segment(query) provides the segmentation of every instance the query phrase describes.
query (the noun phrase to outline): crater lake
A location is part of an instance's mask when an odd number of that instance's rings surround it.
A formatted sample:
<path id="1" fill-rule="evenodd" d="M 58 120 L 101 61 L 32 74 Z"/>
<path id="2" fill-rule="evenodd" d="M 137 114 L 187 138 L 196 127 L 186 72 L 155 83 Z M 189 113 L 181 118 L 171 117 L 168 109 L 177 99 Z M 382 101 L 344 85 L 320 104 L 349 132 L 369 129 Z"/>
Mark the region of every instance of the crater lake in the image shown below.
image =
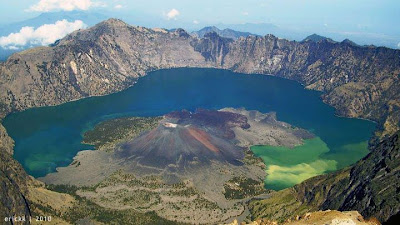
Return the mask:
<path id="1" fill-rule="evenodd" d="M 277 119 L 312 132 L 317 137 L 304 141 L 303 145 L 292 148 L 269 146 L 252 146 L 252 151 L 264 160 L 267 170 L 266 187 L 277 190 L 294 185 L 309 177 L 336 170 L 354 163 L 368 153 L 367 144 L 375 128 L 375 123 L 366 120 L 337 117 L 334 108 L 322 102 L 320 96 L 321 92 L 306 89 L 297 82 L 267 75 L 251 75 L 216 69 L 180 68 L 154 71 L 141 78 L 131 87 L 123 91 L 105 96 L 91 97 L 54 106 L 34 108 L 8 115 L 2 122 L 10 135 L 15 141 L 14 158 L 20 162 L 29 174 L 35 177 L 41 177 L 71 163 L 77 152 L 94 148 L 91 146 L 82 144 L 83 133 L 102 121 L 113 118 L 128 116 L 159 116 L 173 111 L 186 109 L 192 112 L 198 108 L 211 109 L 219 109 L 227 107 L 242 108 L 264 112 L 276 112 Z"/>

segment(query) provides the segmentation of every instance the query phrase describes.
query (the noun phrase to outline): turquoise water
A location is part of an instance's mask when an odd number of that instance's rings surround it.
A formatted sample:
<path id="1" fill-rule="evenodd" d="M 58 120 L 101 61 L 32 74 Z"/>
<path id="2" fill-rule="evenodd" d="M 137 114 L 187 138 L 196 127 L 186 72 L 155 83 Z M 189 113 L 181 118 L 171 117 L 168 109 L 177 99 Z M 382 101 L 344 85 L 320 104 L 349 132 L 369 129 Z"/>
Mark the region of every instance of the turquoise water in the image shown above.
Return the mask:
<path id="1" fill-rule="evenodd" d="M 320 98 L 320 92 L 306 90 L 296 82 L 275 77 L 262 75 L 250 75 L 234 73 L 227 70 L 182 68 L 156 71 L 142 78 L 133 87 L 121 92 L 105 96 L 88 98 L 51 107 L 36 108 L 12 114 L 6 117 L 3 122 L 9 134 L 15 141 L 15 158 L 21 163 L 28 173 L 36 177 L 42 176 L 54 171 L 56 167 L 68 165 L 77 152 L 84 149 L 89 149 L 93 147 L 80 144 L 83 132 L 103 120 L 128 115 L 133 116 L 155 116 L 162 115 L 171 111 L 184 109 L 193 110 L 197 108 L 218 109 L 226 107 L 242 107 L 267 112 L 276 111 L 278 119 L 309 130 L 318 136 L 330 149 L 321 153 L 318 158 L 335 161 L 335 169 L 340 168 L 355 162 L 366 154 L 366 143 L 375 128 L 375 124 L 369 121 L 336 117 L 333 108 L 323 103 Z"/>
<path id="2" fill-rule="evenodd" d="M 337 169 L 337 161 L 341 161 L 338 157 L 334 158 L 337 160 L 327 159 L 324 157 L 324 153 L 328 153 L 330 150 L 324 141 L 317 137 L 305 140 L 303 144 L 292 148 L 281 146 L 252 146 L 251 149 L 255 155 L 262 158 L 267 167 L 266 172 L 268 175 L 265 179 L 265 185 L 268 189 L 279 190 L 289 187 L 301 182 L 306 179 Z M 363 155 L 367 154 L 367 146 L 365 145 L 361 154 L 354 148 L 354 152 L 349 152 L 353 155 Z"/>

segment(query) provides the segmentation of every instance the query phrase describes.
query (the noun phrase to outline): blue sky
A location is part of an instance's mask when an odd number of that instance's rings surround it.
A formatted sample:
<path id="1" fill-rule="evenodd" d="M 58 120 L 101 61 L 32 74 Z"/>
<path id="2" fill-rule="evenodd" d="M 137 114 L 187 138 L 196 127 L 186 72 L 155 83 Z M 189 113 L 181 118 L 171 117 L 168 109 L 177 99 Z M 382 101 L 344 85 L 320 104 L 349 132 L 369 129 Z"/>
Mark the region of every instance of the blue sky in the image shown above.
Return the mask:
<path id="1" fill-rule="evenodd" d="M 43 12 L 77 9 L 92 12 L 100 12 L 113 17 L 118 17 L 132 24 L 154 27 L 182 27 L 188 29 L 193 29 L 215 24 L 270 23 L 287 29 L 305 31 L 311 33 L 331 33 L 340 34 L 344 37 L 355 35 L 361 36 L 365 35 L 377 38 L 386 38 L 399 39 L 396 43 L 400 43 L 400 30 L 399 26 L 400 16 L 400 1 L 396 0 L 239 0 L 168 0 L 82 0 L 0 0 L 2 6 L 0 10 L 0 23 L 10 23 L 34 17 Z"/>
<path id="2" fill-rule="evenodd" d="M 228 24 L 249 22 L 254 23 L 270 22 L 279 25 L 285 25 L 305 27 L 330 25 L 345 28 L 354 28 L 375 29 L 376 31 L 388 29 L 396 29 L 400 32 L 398 21 L 400 21 L 400 1 L 396 0 L 277 0 L 194 0 L 135 0 L 131 1 L 125 0 L 90 0 L 96 4 L 87 9 L 92 10 L 106 11 L 153 16 L 152 20 L 166 19 L 163 15 L 173 9 L 177 9 L 179 14 L 174 21 L 176 24 L 185 23 L 196 21 L 206 24 L 213 23 L 224 23 Z M 0 19 L 2 22 L 9 21 L 16 21 L 32 17 L 40 13 L 39 11 L 26 11 L 31 7 L 41 1 L 38 0 L 0 0 L 2 6 L 0 9 Z M 119 9 L 115 9 L 116 5 L 120 5 Z M 62 10 L 60 9 L 54 9 L 53 11 Z M 393 32 L 389 30 L 386 32 Z"/>

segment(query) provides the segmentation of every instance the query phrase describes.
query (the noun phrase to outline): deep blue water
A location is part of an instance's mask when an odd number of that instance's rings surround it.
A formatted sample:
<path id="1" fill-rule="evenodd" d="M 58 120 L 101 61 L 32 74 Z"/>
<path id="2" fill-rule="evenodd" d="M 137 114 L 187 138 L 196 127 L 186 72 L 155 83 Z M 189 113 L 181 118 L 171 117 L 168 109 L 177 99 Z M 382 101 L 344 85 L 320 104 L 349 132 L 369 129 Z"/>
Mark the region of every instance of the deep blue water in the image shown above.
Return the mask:
<path id="1" fill-rule="evenodd" d="M 140 79 L 133 87 L 121 92 L 105 96 L 88 98 L 63 104 L 58 106 L 35 108 L 9 115 L 4 119 L 3 123 L 9 134 L 15 141 L 15 157 L 23 166 L 29 174 L 39 177 L 54 171 L 56 167 L 68 165 L 78 151 L 93 147 L 81 144 L 83 132 L 103 120 L 116 117 L 127 116 L 155 116 L 162 115 L 171 111 L 184 109 L 193 110 L 197 108 L 216 109 L 227 107 L 243 107 L 264 112 L 275 111 L 279 120 L 310 130 L 322 139 L 328 146 L 330 151 L 322 156 L 328 159 L 336 160 L 339 168 L 355 162 L 367 153 L 366 149 L 350 149 L 346 147 L 367 142 L 376 125 L 370 121 L 337 117 L 334 113 L 334 109 L 321 101 L 319 92 L 307 90 L 296 82 L 266 75 L 250 75 L 234 73 L 226 70 L 182 68 L 155 71 Z"/>

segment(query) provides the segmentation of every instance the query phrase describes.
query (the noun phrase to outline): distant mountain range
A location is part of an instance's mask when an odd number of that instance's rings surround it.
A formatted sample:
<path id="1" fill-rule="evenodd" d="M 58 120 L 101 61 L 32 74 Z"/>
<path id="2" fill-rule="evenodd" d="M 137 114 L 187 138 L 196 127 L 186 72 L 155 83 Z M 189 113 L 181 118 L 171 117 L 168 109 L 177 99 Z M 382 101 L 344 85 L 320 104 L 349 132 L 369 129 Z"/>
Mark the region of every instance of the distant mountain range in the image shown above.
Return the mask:
<path id="1" fill-rule="evenodd" d="M 234 39 L 234 40 L 241 36 L 246 37 L 250 35 L 257 36 L 263 36 L 267 34 L 273 34 L 279 37 L 291 40 L 303 40 L 304 37 L 308 35 L 306 32 L 299 32 L 282 28 L 270 23 L 245 23 L 241 24 L 218 24 L 205 27 L 197 31 L 194 31 L 190 34 L 202 38 L 205 34 L 212 31 L 216 32 L 219 36 Z M 45 24 L 53 24 L 56 22 L 64 19 L 71 22 L 77 20 L 81 20 L 89 27 L 109 18 L 109 15 L 94 12 L 74 11 L 68 12 L 62 11 L 60 12 L 51 12 L 43 13 L 36 17 L 22 21 L 3 25 L 0 25 L 0 36 L 7 36 L 11 33 L 15 33 L 20 31 L 22 27 L 26 27 L 27 26 L 37 28 Z M 19 49 L 5 49 L 0 47 L 0 61 L 5 61 L 11 54 L 31 47 L 33 46 L 26 46 Z M 131 21 L 137 25 L 142 25 L 140 21 Z"/>
<path id="2" fill-rule="evenodd" d="M 281 36 L 285 31 L 281 28 L 273 24 L 269 23 L 245 23 L 241 24 L 219 24 L 215 25 L 221 29 L 232 29 L 236 31 L 245 32 L 247 32 L 263 36 L 267 34 L 273 34 L 279 36 Z M 304 38 L 305 35 L 304 35 L 300 38 Z M 292 40 L 295 37 L 291 37 Z"/>
<path id="3" fill-rule="evenodd" d="M 212 32 L 214 32 L 218 34 L 218 35 L 222 37 L 234 39 L 235 40 L 240 37 L 246 37 L 251 35 L 255 36 L 259 36 L 258 35 L 247 32 L 236 31 L 228 28 L 222 29 L 222 30 L 214 26 L 207 26 L 209 27 L 205 27 L 200 30 L 192 32 L 191 34 L 200 38 L 203 38 L 205 34 Z"/>
<path id="4" fill-rule="evenodd" d="M 318 42 L 323 40 L 334 41 L 331 39 L 317 34 L 313 34 L 309 36 L 307 36 L 304 40 L 303 38 L 303 42 L 310 41 L 314 42 Z"/>
<path id="5" fill-rule="evenodd" d="M 51 12 L 43 13 L 38 16 L 31 19 L 26 20 L 14 23 L 3 25 L 0 26 L 0 36 L 7 36 L 12 33 L 15 33 L 20 31 L 22 27 L 26 27 L 27 26 L 31 27 L 36 28 L 45 24 L 53 24 L 56 22 L 64 19 L 71 22 L 77 20 L 83 21 L 86 25 L 91 26 L 96 24 L 108 18 L 106 16 L 99 13 L 90 13 L 79 11 L 72 11 L 70 12 L 62 11 L 60 12 Z M 32 46 L 27 46 L 21 49 L 5 49 L 0 46 L 0 61 L 5 61 L 10 55 L 14 53 L 26 49 Z"/>
<path id="6" fill-rule="evenodd" d="M 387 46 L 393 48 L 397 48 L 397 43 L 393 37 L 379 38 L 367 34 L 362 36 L 360 33 L 338 32 L 321 31 L 321 35 L 329 36 L 329 38 L 315 34 L 311 35 L 304 39 L 309 33 L 309 31 L 287 28 L 269 23 L 245 23 L 241 24 L 217 24 L 205 27 L 199 30 L 190 33 L 201 38 L 207 33 L 212 31 L 216 32 L 219 36 L 234 39 L 234 40 L 241 36 L 246 37 L 250 35 L 259 36 L 263 36 L 269 34 L 285 39 L 298 41 L 326 39 L 340 41 L 344 39 L 349 38 L 360 44 L 372 44 L 383 46 Z M 71 22 L 76 20 L 80 20 L 90 27 L 110 17 L 108 13 L 102 13 L 78 11 L 72 11 L 70 12 L 53 12 L 43 13 L 34 18 L 9 24 L 0 25 L 0 37 L 9 35 L 11 33 L 19 32 L 22 27 L 27 26 L 36 28 L 44 24 L 53 24 L 57 21 L 65 19 Z M 33 46 L 27 46 L 21 49 L 5 49 L 0 47 L 0 61 L 4 61 L 13 53 L 23 50 Z M 149 22 L 145 20 L 131 16 L 129 21 L 133 24 L 136 25 L 146 26 Z M 344 41 L 350 44 L 355 44 L 354 42 L 347 40 Z M 117 15 L 116 16 L 126 17 L 129 15 Z"/>
<path id="7" fill-rule="evenodd" d="M 65 11 L 59 12 L 49 12 L 43 13 L 36 17 L 26 20 L 1 26 L 0 27 L 0 36 L 8 35 L 11 33 L 18 32 L 23 27 L 28 26 L 36 28 L 44 24 L 52 24 L 57 21 L 65 19 L 69 21 L 82 20 L 86 25 L 91 26 L 96 24 L 108 18 L 108 17 L 102 14 L 98 13 L 90 13 L 79 11 L 73 11 L 69 12 Z"/>

